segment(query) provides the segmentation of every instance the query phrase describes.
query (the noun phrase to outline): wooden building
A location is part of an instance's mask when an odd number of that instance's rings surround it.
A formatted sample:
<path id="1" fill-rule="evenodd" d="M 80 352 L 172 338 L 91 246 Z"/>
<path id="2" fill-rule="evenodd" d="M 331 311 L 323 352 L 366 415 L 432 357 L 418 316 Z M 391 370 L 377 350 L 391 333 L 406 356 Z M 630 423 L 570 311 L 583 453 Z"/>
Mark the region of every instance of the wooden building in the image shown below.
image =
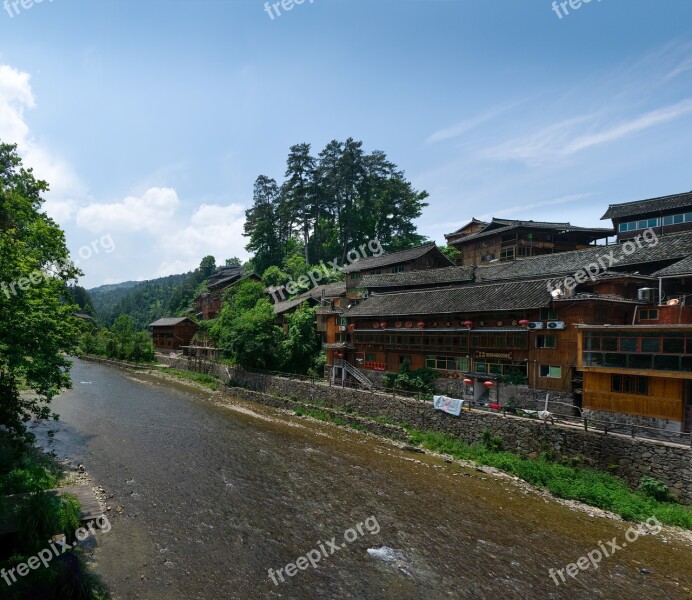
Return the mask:
<path id="1" fill-rule="evenodd" d="M 194 300 L 196 317 L 201 320 L 210 320 L 218 317 L 221 311 L 225 293 L 229 288 L 243 280 L 250 278 L 261 282 L 261 277 L 254 274 L 245 277 L 242 266 L 226 266 L 219 267 L 213 275 L 207 279 L 207 291 L 197 296 Z"/>
<path id="2" fill-rule="evenodd" d="M 385 253 L 380 255 L 362 259 L 345 266 L 343 270 L 346 275 L 346 282 L 347 292 L 357 292 L 363 289 L 362 279 L 369 275 L 379 275 L 387 273 L 395 274 L 454 266 L 454 264 L 433 242 L 417 247 L 397 252 Z"/>
<path id="3" fill-rule="evenodd" d="M 166 352 L 177 351 L 183 346 L 188 346 L 193 338 L 197 330 L 197 323 L 186 317 L 180 318 L 162 318 L 149 325 L 152 331 L 153 341 L 153 345 L 157 351 Z"/>
<path id="4" fill-rule="evenodd" d="M 456 231 L 445 236 L 449 244 L 455 247 L 460 253 L 456 259 L 459 265 L 472 266 L 490 263 L 497 261 L 503 262 L 544 255 L 589 248 L 598 240 L 603 240 L 615 234 L 611 228 L 587 228 L 574 226 L 569 223 L 540 222 L 499 219 L 493 218 L 489 223 L 474 219 Z"/>
<path id="5" fill-rule="evenodd" d="M 692 192 L 619 204 L 609 205 L 608 209 L 601 219 L 611 219 L 617 232 L 618 241 L 625 241 L 633 238 L 647 229 L 652 229 L 658 236 L 692 230 Z"/>

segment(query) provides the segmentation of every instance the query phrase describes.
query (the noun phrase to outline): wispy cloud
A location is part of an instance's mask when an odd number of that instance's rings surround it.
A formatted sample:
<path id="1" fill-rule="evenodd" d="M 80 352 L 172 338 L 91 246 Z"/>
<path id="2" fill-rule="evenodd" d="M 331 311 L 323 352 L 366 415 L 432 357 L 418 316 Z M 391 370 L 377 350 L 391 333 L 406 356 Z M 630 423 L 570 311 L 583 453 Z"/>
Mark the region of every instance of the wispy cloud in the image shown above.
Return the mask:
<path id="1" fill-rule="evenodd" d="M 673 105 L 652 111 L 621 124 L 602 131 L 578 137 L 562 149 L 562 154 L 569 155 L 593 146 L 612 142 L 660 124 L 675 120 L 692 111 L 692 98 Z"/>
<path id="2" fill-rule="evenodd" d="M 458 137 L 479 126 L 491 120 L 505 112 L 517 104 L 513 103 L 508 105 L 499 106 L 476 116 L 457 123 L 449 127 L 436 131 L 427 138 L 425 142 L 427 144 L 448 140 Z"/>

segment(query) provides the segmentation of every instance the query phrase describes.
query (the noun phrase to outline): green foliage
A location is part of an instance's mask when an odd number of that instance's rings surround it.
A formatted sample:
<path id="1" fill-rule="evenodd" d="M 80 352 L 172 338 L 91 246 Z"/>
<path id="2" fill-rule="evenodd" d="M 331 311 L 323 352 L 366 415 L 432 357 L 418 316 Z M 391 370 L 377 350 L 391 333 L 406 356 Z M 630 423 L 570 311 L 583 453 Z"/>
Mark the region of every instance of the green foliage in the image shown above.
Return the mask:
<path id="1" fill-rule="evenodd" d="M 266 269 L 262 275 L 262 279 L 265 286 L 270 287 L 279 287 L 285 285 L 292 278 L 289 274 L 281 270 L 280 267 L 273 265 Z"/>
<path id="2" fill-rule="evenodd" d="M 671 497 L 668 488 L 666 484 L 654 478 L 644 476 L 640 481 L 638 489 L 648 496 L 662 502 L 671 500 Z"/>
<path id="3" fill-rule="evenodd" d="M 282 344 L 283 369 L 293 373 L 307 373 L 313 366 L 315 357 L 319 350 L 319 338 L 315 327 L 316 317 L 315 309 L 303 303 L 291 314 L 287 315 L 288 330 Z"/>
<path id="4" fill-rule="evenodd" d="M 249 239 L 246 249 L 254 254 L 252 261 L 255 272 L 264 273 L 268 267 L 282 265 L 291 274 L 304 275 L 308 265 L 338 258 L 343 264 L 348 251 L 370 240 L 379 239 L 386 250 L 395 251 L 422 244 L 425 238 L 417 233 L 415 223 L 426 204 L 427 192 L 417 192 L 397 167 L 380 151 L 365 154 L 361 142 L 349 138 L 344 142 L 333 140 L 315 158 L 311 154 L 311 147 L 307 142 L 290 147 L 284 181 L 280 186 L 275 180 L 262 175 L 255 182 L 252 207 L 246 212 L 245 235 Z"/>
<path id="5" fill-rule="evenodd" d="M 141 363 L 154 362 L 155 354 L 150 334 L 134 330 L 134 320 L 128 315 L 121 315 L 115 321 L 111 328 L 92 331 L 83 333 L 79 340 L 79 349 L 81 353 L 102 356 L 113 359 Z"/>
<path id="6" fill-rule="evenodd" d="M 408 391 L 433 393 L 435 388 L 435 382 L 439 376 L 438 372 L 430 368 L 424 367 L 414 371 L 410 371 L 408 361 L 404 361 L 397 375 L 392 379 L 389 374 L 385 376 L 385 387 L 395 387 L 402 390 Z M 393 380 L 393 386 L 390 384 Z"/>
<path id="7" fill-rule="evenodd" d="M 72 313 L 78 310 L 66 288 L 82 273 L 70 262 L 64 232 L 42 211 L 43 195 L 48 189 L 46 182 L 37 180 L 30 169 L 23 168 L 15 146 L 0 143 L 0 261 L 0 280 L 5 286 L 0 293 L 0 424 L 19 436 L 25 433 L 25 421 L 32 417 L 47 418 L 51 416 L 49 402 L 60 389 L 70 386 L 68 353 L 76 348 L 79 327 Z M 18 389 L 20 382 L 37 394 L 30 396 L 19 396 Z"/>
<path id="8" fill-rule="evenodd" d="M 528 383 L 528 379 L 525 373 L 523 373 L 516 371 L 511 371 L 502 375 L 502 382 L 508 385 L 525 385 Z"/>
<path id="9" fill-rule="evenodd" d="M 489 429 L 485 428 L 482 434 L 482 442 L 485 448 L 490 451 L 497 452 L 502 451 L 502 438 L 498 435 L 492 435 Z"/>
<path id="10" fill-rule="evenodd" d="M 457 258 L 461 258 L 462 254 L 457 248 L 451 245 L 444 246 L 439 246 L 440 251 L 452 261 L 455 262 Z"/>
<path id="11" fill-rule="evenodd" d="M 662 523 L 692 529 L 692 507 L 660 501 L 640 492 L 633 492 L 623 481 L 612 475 L 586 468 L 568 466 L 543 459 L 526 459 L 495 447 L 490 437 L 490 449 L 485 444 L 471 445 L 446 434 L 411 430 L 409 434 L 409 443 L 423 446 L 431 450 L 451 455 L 456 459 L 470 460 L 480 464 L 494 467 L 518 477 L 531 484 L 549 491 L 557 497 L 575 500 L 613 512 L 628 520 L 645 520 L 654 516 Z"/>
<path id="12" fill-rule="evenodd" d="M 214 391 L 218 390 L 218 379 L 212 375 L 176 369 L 168 368 L 163 372 L 169 375 L 185 380 L 194 382 L 202 385 Z"/>

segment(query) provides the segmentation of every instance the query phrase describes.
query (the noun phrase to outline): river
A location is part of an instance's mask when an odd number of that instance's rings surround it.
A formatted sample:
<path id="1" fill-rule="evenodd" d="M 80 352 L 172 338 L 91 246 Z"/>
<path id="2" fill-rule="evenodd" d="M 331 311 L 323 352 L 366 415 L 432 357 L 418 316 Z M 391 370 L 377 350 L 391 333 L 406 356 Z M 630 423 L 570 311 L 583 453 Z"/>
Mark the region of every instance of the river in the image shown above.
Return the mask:
<path id="1" fill-rule="evenodd" d="M 94 565 L 117 598 L 186 599 L 323 599 L 402 600 L 538 598 L 690 598 L 692 586 L 692 547 L 667 533 L 643 535 L 625 547 L 622 543 L 629 524 L 590 515 L 526 490 L 514 482 L 428 456 L 407 452 L 384 440 L 296 417 L 261 405 L 197 391 L 149 376 L 76 360 L 72 372 L 74 387 L 53 400 L 61 421 L 39 423 L 34 429 L 42 446 L 85 467 L 96 483 L 107 490 L 111 531 L 99 533 Z M 564 582 L 549 575 L 548 569 L 562 569 L 615 537 L 622 549 Z"/>

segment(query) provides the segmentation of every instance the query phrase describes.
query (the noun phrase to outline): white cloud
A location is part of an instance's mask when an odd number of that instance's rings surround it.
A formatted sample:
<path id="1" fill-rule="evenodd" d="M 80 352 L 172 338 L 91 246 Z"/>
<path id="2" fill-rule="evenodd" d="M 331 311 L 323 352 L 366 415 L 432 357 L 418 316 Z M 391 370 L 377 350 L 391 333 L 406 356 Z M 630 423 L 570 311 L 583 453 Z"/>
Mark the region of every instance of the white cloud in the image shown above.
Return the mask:
<path id="1" fill-rule="evenodd" d="M 16 144 L 26 166 L 33 168 L 36 176 L 48 182 L 51 190 L 45 197 L 53 201 L 46 206 L 47 212 L 58 221 L 72 217 L 74 210 L 74 197 L 82 197 L 86 192 L 86 188 L 70 166 L 47 148 L 32 134 L 25 118 L 25 111 L 37 107 L 30 83 L 30 75 L 6 65 L 0 65 L 0 138 L 3 142 Z"/>
<path id="2" fill-rule="evenodd" d="M 571 154 L 593 146 L 611 142 L 660 124 L 668 122 L 679 118 L 692 111 L 692 98 L 679 103 L 649 112 L 633 119 L 602 131 L 577 137 L 562 150 L 562 154 Z"/>
<path id="3" fill-rule="evenodd" d="M 458 137 L 492 119 L 496 116 L 506 111 L 508 107 L 500 107 L 495 109 L 491 110 L 472 118 L 462 121 L 451 126 L 437 131 L 430 135 L 426 140 L 426 144 L 429 144 Z"/>
<path id="4" fill-rule="evenodd" d="M 218 264 L 234 255 L 246 260 L 248 255 L 244 248 L 247 241 L 242 235 L 245 218 L 245 209 L 241 204 L 217 205 L 202 204 L 191 216 L 189 224 L 161 238 L 161 243 L 166 257 L 174 257 L 162 261 L 156 275 L 161 276 L 188 271 L 197 267 L 202 257 L 209 255 L 215 256 Z"/>
<path id="5" fill-rule="evenodd" d="M 139 197 L 133 196 L 126 197 L 122 202 L 105 204 L 94 204 L 78 209 L 76 218 L 77 225 L 92 232 L 115 231 L 147 231 L 153 233 L 166 233 L 166 223 L 175 213 L 180 203 L 176 191 L 170 188 L 150 188 Z"/>

